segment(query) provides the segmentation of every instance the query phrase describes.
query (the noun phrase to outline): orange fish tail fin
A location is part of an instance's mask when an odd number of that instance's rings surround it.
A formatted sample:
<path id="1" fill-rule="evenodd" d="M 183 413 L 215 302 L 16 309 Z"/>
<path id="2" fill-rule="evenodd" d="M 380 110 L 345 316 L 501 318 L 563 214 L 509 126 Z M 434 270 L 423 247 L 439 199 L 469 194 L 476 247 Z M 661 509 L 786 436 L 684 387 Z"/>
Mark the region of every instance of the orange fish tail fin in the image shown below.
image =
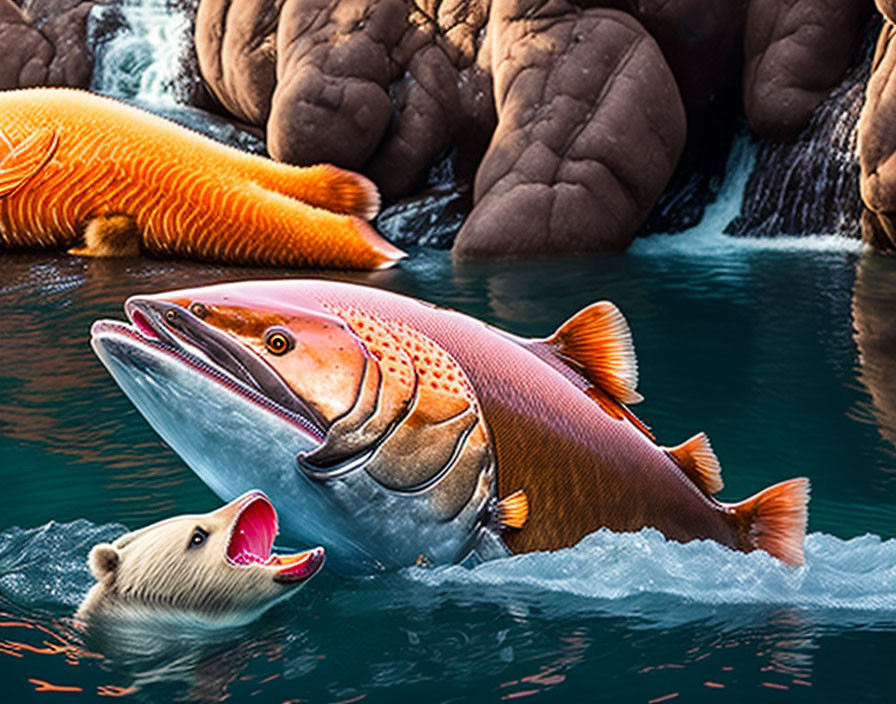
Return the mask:
<path id="1" fill-rule="evenodd" d="M 789 565 L 802 565 L 804 561 L 803 545 L 807 520 L 807 507 L 810 491 L 810 481 L 806 478 L 796 478 L 774 485 L 739 503 L 728 505 L 732 521 L 740 532 L 744 550 L 762 549 Z"/>
<path id="2" fill-rule="evenodd" d="M 308 205 L 335 213 L 354 216 L 370 221 L 378 214 L 381 202 L 379 192 L 375 184 L 360 174 L 328 164 L 320 164 L 308 167 L 297 167 L 253 156 L 251 177 L 258 185 Z"/>
<path id="3" fill-rule="evenodd" d="M 379 213 L 381 202 L 379 191 L 374 183 L 360 174 L 328 164 L 320 164 L 303 170 L 308 174 L 308 186 L 314 191 L 313 197 L 303 199 L 312 204 L 336 212 L 355 216 L 370 221 Z M 312 201 L 319 198 L 318 202 Z"/>

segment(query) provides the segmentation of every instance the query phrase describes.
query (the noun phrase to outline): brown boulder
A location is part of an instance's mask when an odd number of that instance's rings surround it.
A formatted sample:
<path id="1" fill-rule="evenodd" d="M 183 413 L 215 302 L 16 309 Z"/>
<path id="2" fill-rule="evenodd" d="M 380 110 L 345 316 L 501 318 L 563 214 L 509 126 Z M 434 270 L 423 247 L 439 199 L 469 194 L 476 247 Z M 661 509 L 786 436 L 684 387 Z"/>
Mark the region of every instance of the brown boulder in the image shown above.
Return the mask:
<path id="1" fill-rule="evenodd" d="M 490 68 L 485 53 L 479 53 L 481 36 L 488 18 L 489 4 L 484 0 L 449 0 L 431 4 L 425 11 L 419 6 L 410 5 L 407 30 L 393 52 L 394 61 L 400 72 L 391 89 L 394 106 L 393 118 L 382 145 L 374 155 L 366 170 L 387 197 L 404 194 L 420 181 L 430 166 L 453 145 L 474 153 L 477 162 L 486 147 L 495 123 Z"/>
<path id="2" fill-rule="evenodd" d="M 54 3 L 50 0 L 37 4 L 26 13 L 9 0 L 0 0 L 0 47 L 4 48 L 0 60 L 0 86 L 1 90 L 51 85 L 56 86 L 85 87 L 89 85 L 93 62 L 93 57 L 86 43 L 86 29 L 87 17 L 93 4 L 89 2 L 80 3 L 64 0 Z M 46 21 L 40 29 L 32 25 L 32 17 Z"/>
<path id="3" fill-rule="evenodd" d="M 631 11 L 658 43 L 675 78 L 684 103 L 688 108 L 703 107 L 720 92 L 732 84 L 743 59 L 743 35 L 747 0 L 727 0 L 721 3 L 710 0 L 626 0 Z"/>
<path id="4" fill-rule="evenodd" d="M 93 6 L 93 2 L 83 2 L 58 15 L 53 16 L 43 27 L 42 31 L 54 48 L 54 55 L 48 66 L 45 85 L 87 88 L 90 83 L 93 65 L 93 56 L 87 44 L 87 24 L 88 16 Z"/>
<path id="5" fill-rule="evenodd" d="M 270 110 L 270 104 L 276 80 L 276 32 L 278 19 L 283 0 L 202 0 L 198 6 L 195 28 L 195 44 L 199 68 L 210 90 L 225 109 L 241 120 L 251 125 L 264 126 Z"/>
<path id="6" fill-rule="evenodd" d="M 863 222 L 866 240 L 878 246 L 886 242 L 896 243 L 896 223 L 893 219 L 896 214 L 896 27 L 887 20 L 883 26 L 879 37 L 858 129 L 859 157 L 861 170 L 860 187 L 863 202 L 871 212 L 866 214 Z"/>
<path id="7" fill-rule="evenodd" d="M 47 67 L 53 57 L 53 47 L 40 31 L 32 27 L 24 12 L 10 0 L 0 0 L 0 47 L 4 48 L 0 58 L 0 90 L 39 86 L 46 84 Z"/>
<path id="8" fill-rule="evenodd" d="M 892 22 L 896 22 L 896 0 L 875 0 L 875 3 L 879 12 L 886 18 Z"/>
<path id="9" fill-rule="evenodd" d="M 281 10 L 277 35 L 277 80 L 267 127 L 268 149 L 274 158 L 291 163 L 304 164 L 325 161 L 356 170 L 362 168 L 380 143 L 392 116 L 392 103 L 388 90 L 393 68 L 389 55 L 407 27 L 407 6 L 403 0 L 368 0 L 346 3 L 335 0 L 286 0 Z"/>
<path id="10" fill-rule="evenodd" d="M 597 9 L 582 11 L 563 0 L 495 0 L 489 27 L 498 125 L 475 179 L 475 207 L 458 235 L 453 252 L 461 258 L 617 251 L 625 249 L 672 174 L 684 144 L 686 131 L 684 109 L 673 77 L 656 43 L 632 16 L 615 10 Z"/>
<path id="11" fill-rule="evenodd" d="M 806 125 L 814 109 L 839 82 L 848 66 L 861 35 L 870 5 L 869 0 L 750 0 L 745 28 L 745 62 L 743 86 L 744 107 L 751 126 L 761 136 L 778 139 L 791 139 Z"/>

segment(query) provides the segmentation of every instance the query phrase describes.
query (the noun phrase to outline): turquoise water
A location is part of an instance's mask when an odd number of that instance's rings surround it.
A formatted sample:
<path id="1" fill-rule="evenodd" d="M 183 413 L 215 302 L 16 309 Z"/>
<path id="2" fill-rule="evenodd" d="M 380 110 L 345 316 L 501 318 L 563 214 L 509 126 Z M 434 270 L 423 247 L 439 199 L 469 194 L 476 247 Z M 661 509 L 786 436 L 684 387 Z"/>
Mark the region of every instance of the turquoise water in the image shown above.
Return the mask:
<path id="1" fill-rule="evenodd" d="M 664 444 L 677 443 L 699 430 L 707 431 L 724 466 L 724 499 L 739 499 L 783 478 L 805 474 L 813 480 L 806 568 L 788 569 L 763 554 L 735 554 L 711 543 L 673 544 L 651 531 L 619 536 L 600 530 L 572 549 L 493 562 L 470 571 L 459 568 L 417 569 L 352 582 L 321 574 L 292 599 L 249 626 L 229 631 L 81 634 L 68 620 L 91 582 L 84 560 L 91 544 L 174 513 L 210 510 L 219 502 L 153 433 L 89 350 L 87 329 L 96 317 L 119 317 L 127 295 L 224 280 L 288 274 L 146 260 L 90 261 L 49 254 L 0 257 L 0 582 L 0 669 L 5 701 L 84 700 L 120 694 L 129 701 L 484 701 L 535 697 L 534 701 L 890 701 L 896 605 L 896 321 L 896 261 L 836 238 L 738 241 L 718 234 L 710 215 L 697 233 L 641 241 L 626 255 L 594 260 L 453 265 L 447 253 L 418 251 L 399 270 L 347 277 L 451 306 L 523 335 L 545 335 L 574 311 L 597 299 L 612 299 L 624 311 L 633 330 L 646 400 L 637 410 Z M 66 693 L 39 693 L 40 681 L 77 689 Z"/>

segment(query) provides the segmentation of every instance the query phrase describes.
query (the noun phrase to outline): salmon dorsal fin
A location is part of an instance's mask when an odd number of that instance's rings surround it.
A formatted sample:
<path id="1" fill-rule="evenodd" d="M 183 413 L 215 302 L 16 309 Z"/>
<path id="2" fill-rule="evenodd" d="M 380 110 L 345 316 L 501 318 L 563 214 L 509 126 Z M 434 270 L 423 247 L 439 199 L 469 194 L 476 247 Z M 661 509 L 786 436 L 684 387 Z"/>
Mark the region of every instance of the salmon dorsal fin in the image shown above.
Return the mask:
<path id="1" fill-rule="evenodd" d="M 640 402 L 644 398 L 636 391 L 638 376 L 636 357 L 629 327 L 624 317 L 615 305 L 607 301 L 601 301 L 587 307 L 573 316 L 560 326 L 555 333 L 544 341 L 559 359 L 577 371 L 619 403 L 632 404 Z"/>
<path id="2" fill-rule="evenodd" d="M 707 436 L 702 431 L 678 446 L 671 448 L 663 448 L 672 458 L 685 474 L 690 479 L 702 490 L 709 495 L 717 494 L 725 486 L 721 477 L 721 467 Z"/>
<path id="3" fill-rule="evenodd" d="M 58 138 L 55 130 L 45 128 L 36 131 L 10 151 L 0 163 L 0 197 L 5 197 L 15 192 L 42 168 L 52 158 L 58 144 Z M 6 149 L 5 144 L 0 139 L 0 149 Z"/>

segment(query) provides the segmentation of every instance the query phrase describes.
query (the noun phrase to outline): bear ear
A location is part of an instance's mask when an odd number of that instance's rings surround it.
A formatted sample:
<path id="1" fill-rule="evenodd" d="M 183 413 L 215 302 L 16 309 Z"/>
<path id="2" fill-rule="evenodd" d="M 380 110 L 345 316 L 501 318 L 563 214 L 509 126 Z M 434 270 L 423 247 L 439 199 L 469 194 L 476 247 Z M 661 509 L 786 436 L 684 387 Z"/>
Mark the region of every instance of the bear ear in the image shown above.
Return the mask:
<path id="1" fill-rule="evenodd" d="M 88 562 L 90 570 L 97 581 L 102 581 L 108 575 L 116 570 L 120 559 L 120 555 L 117 549 L 112 545 L 108 543 L 102 543 L 94 546 L 89 555 Z"/>

